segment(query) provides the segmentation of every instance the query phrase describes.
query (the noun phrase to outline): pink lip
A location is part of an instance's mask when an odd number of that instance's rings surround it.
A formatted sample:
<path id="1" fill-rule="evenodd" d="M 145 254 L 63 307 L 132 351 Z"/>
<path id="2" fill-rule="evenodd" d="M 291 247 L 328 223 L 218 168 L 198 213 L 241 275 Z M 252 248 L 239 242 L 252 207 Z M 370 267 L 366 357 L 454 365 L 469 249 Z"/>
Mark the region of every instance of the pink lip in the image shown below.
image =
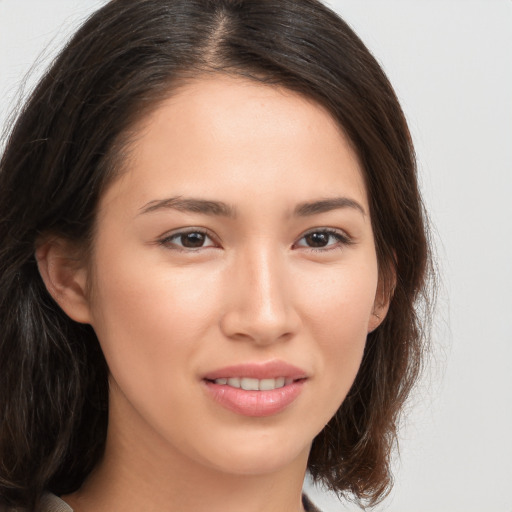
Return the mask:
<path id="1" fill-rule="evenodd" d="M 307 374 L 304 370 L 279 360 L 274 360 L 264 363 L 248 363 L 229 366 L 206 373 L 203 378 L 207 380 L 213 380 L 221 378 L 240 377 L 245 377 L 263 379 L 283 377 L 295 380 L 306 378 Z"/>
<path id="2" fill-rule="evenodd" d="M 207 373 L 203 379 L 208 394 L 216 402 L 227 409 L 238 414 L 251 417 L 261 417 L 274 415 L 282 411 L 298 398 L 302 390 L 307 377 L 306 372 L 296 367 L 280 361 L 272 361 L 266 363 L 244 364 L 226 367 Z M 216 378 L 245 377 L 261 379 L 266 379 L 282 377 L 293 381 L 280 388 L 267 391 L 249 391 L 213 382 Z"/>

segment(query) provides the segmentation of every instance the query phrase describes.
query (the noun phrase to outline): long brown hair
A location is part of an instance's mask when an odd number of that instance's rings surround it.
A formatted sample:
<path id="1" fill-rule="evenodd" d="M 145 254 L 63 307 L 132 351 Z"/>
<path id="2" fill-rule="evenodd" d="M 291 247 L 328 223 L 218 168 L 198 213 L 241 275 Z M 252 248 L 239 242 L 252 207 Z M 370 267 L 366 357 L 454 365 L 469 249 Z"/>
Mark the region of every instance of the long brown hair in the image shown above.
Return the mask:
<path id="1" fill-rule="evenodd" d="M 418 191 L 414 150 L 403 112 L 383 71 L 361 41 L 343 20 L 317 0 L 113 0 L 93 15 L 74 36 L 39 83 L 13 127 L 0 164 L 0 496 L 6 504 L 33 507 L 45 489 L 61 495 L 77 489 L 103 454 L 107 426 L 108 370 L 92 327 L 71 321 L 50 297 L 39 276 L 33 252 L 38 235 L 49 232 L 80 242 L 86 251 L 92 239 L 97 202 L 107 184 L 117 176 L 132 126 L 186 79 L 206 73 L 227 73 L 289 88 L 323 105 L 344 130 L 360 159 L 367 188 L 381 279 L 391 299 L 389 313 L 380 327 L 368 335 L 362 366 L 345 401 L 313 443 L 308 466 L 313 477 L 341 495 L 351 496 L 363 503 L 374 504 L 385 495 L 391 484 L 389 462 L 400 412 L 421 367 L 426 338 L 418 308 L 424 295 L 429 269 L 429 249 L 421 198 Z"/>

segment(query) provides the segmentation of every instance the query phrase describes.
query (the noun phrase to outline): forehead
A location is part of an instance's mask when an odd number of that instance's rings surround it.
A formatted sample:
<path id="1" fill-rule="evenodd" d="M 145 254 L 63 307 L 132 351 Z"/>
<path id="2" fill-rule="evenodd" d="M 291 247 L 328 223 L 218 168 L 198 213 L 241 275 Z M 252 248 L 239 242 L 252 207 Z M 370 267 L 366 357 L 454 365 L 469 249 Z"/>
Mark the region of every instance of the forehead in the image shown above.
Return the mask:
<path id="1" fill-rule="evenodd" d="M 169 195 L 223 195 L 222 199 L 232 203 L 246 202 L 255 197 L 286 201 L 308 201 L 312 194 L 321 197 L 350 194 L 358 196 L 358 201 L 366 204 L 366 193 L 358 159 L 343 131 L 327 110 L 312 100 L 285 88 L 267 85 L 248 79 L 219 75 L 192 81 L 179 88 L 139 123 L 122 179 L 106 195 L 128 197 L 135 194 L 141 204 Z"/>

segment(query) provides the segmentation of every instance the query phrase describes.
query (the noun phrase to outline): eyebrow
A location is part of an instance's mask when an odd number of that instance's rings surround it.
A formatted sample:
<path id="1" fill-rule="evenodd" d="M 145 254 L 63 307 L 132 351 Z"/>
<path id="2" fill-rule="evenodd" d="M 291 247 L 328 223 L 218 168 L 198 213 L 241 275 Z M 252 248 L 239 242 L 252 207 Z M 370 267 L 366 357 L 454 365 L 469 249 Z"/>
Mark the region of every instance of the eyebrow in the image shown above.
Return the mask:
<path id="1" fill-rule="evenodd" d="M 221 216 L 233 218 L 236 217 L 236 212 L 235 208 L 223 202 L 219 201 L 208 200 L 192 198 L 185 198 L 181 196 L 177 196 L 160 200 L 153 200 L 141 207 L 141 214 L 152 212 L 162 209 L 174 209 L 180 211 L 196 213 L 215 216 Z"/>
<path id="2" fill-rule="evenodd" d="M 209 200 L 194 198 L 185 198 L 181 196 L 168 198 L 159 200 L 152 200 L 140 208 L 140 214 L 150 213 L 162 209 L 174 209 L 180 211 L 203 214 L 213 216 L 220 216 L 232 218 L 236 218 L 236 211 L 235 207 L 221 201 Z M 345 197 L 334 197 L 308 202 L 299 203 L 295 208 L 293 214 L 298 217 L 307 217 L 327 212 L 338 209 L 351 208 L 357 210 L 364 216 L 366 216 L 366 212 L 362 205 L 353 199 Z"/>
<path id="3" fill-rule="evenodd" d="M 345 197 L 333 197 L 311 202 L 305 202 L 297 205 L 294 211 L 295 216 L 303 217 L 316 215 L 338 209 L 351 208 L 359 211 L 364 216 L 366 216 L 366 212 L 362 205 L 353 199 Z"/>

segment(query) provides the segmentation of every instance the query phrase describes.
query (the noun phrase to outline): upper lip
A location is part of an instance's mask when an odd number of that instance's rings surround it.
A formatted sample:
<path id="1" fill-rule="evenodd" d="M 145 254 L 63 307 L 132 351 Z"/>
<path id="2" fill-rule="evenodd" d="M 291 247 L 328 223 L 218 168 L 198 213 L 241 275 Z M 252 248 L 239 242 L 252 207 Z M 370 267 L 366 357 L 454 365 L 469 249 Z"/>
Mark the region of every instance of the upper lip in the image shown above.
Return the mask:
<path id="1" fill-rule="evenodd" d="M 306 378 L 307 374 L 304 370 L 295 366 L 280 360 L 273 360 L 268 362 L 256 363 L 245 363 L 232 365 L 210 371 L 204 375 L 203 379 L 212 381 L 216 379 L 236 377 L 245 377 L 259 379 L 267 379 L 283 377 L 295 380 Z"/>

